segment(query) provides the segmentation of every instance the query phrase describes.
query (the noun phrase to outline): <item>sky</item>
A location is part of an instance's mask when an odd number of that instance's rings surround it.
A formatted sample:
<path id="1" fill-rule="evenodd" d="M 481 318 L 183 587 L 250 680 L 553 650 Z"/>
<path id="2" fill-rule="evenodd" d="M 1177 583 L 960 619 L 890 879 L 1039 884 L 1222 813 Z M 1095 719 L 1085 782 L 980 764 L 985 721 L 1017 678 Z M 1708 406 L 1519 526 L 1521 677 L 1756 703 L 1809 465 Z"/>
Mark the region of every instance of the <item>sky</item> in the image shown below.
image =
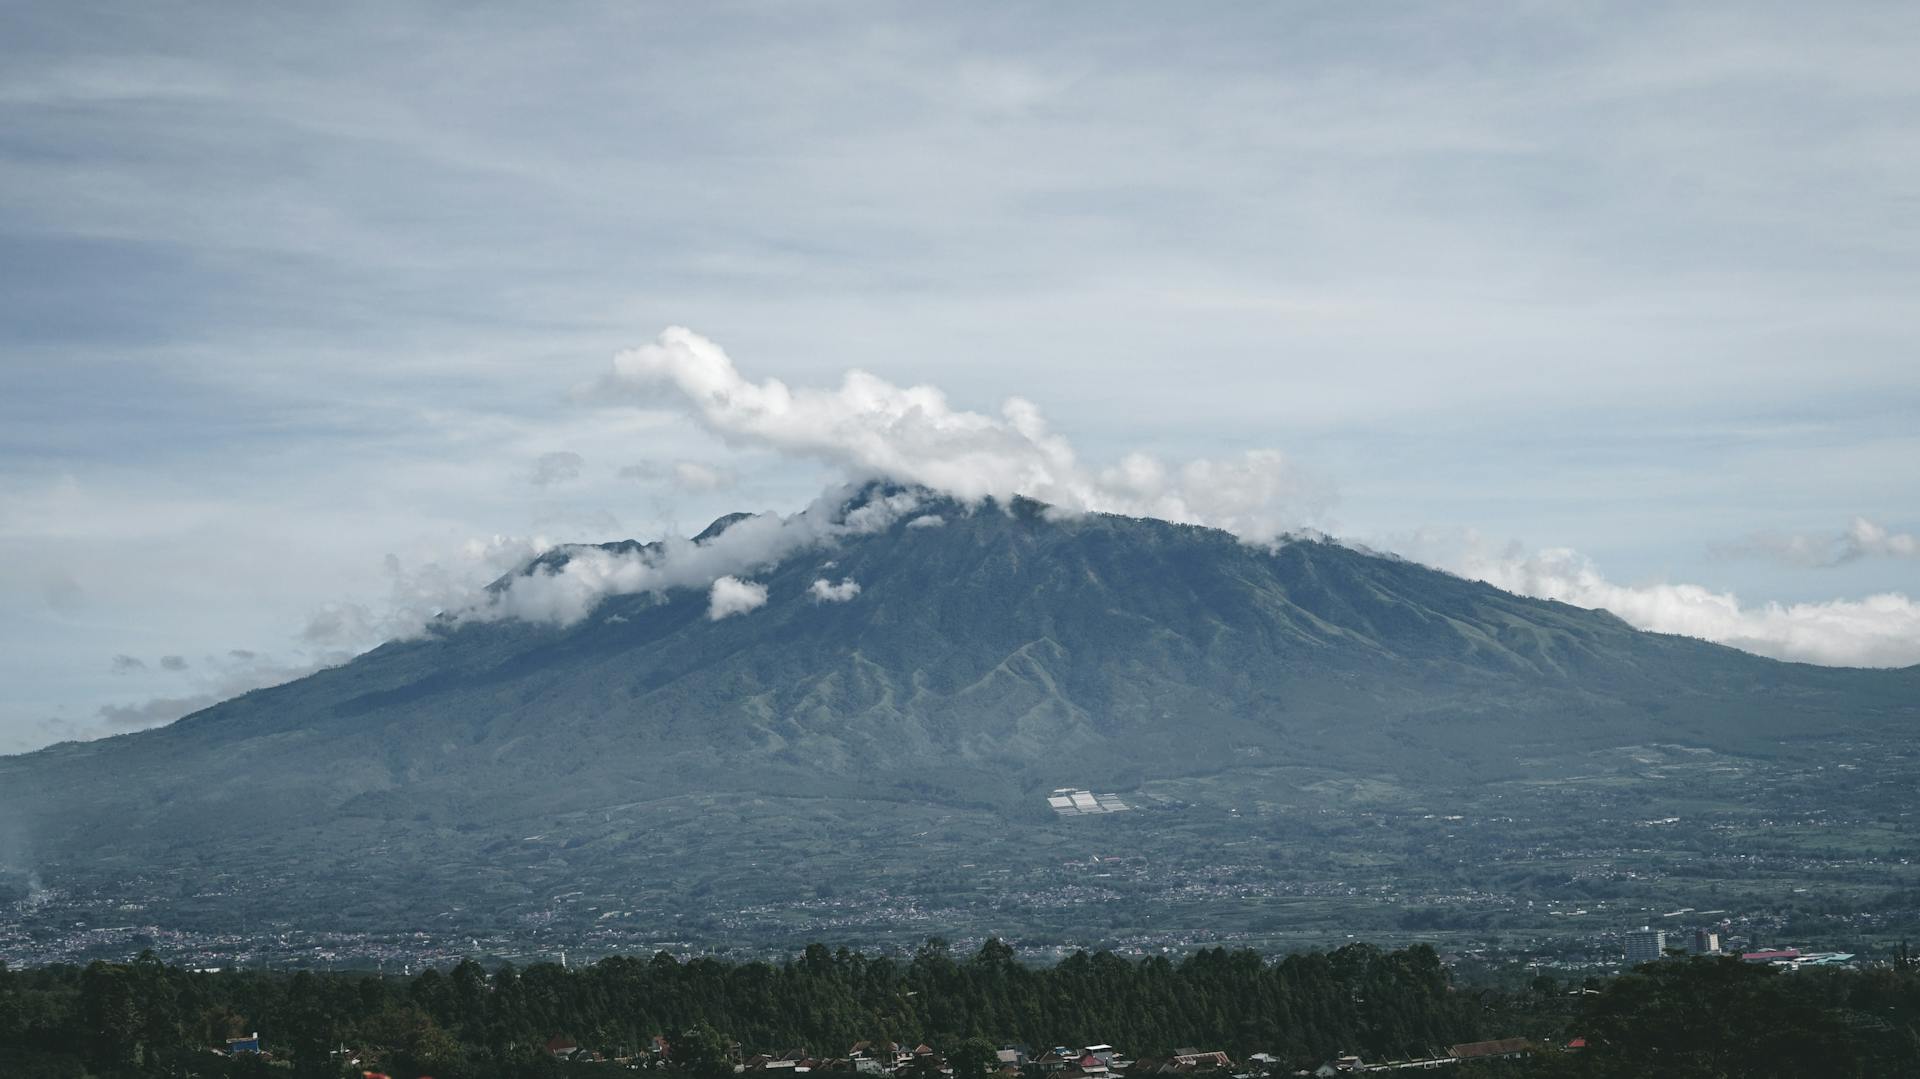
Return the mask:
<path id="1" fill-rule="evenodd" d="M 1221 523 L 1257 543 L 1301 528 L 1785 659 L 1882 666 L 1920 657 L 1920 157 L 1920 7 L 1895 4 L 1230 4 L 326 5 L 0 3 L 0 682 L 0 753 L 127 731 L 347 656 L 548 543 L 691 534 L 734 509 L 797 514 L 831 485 L 881 461 L 971 491 L 1038 488 L 1081 506 Z M 712 405 L 713 386 L 786 400 L 778 422 Z M 713 608 L 751 618 L 752 580 L 726 573 Z"/>

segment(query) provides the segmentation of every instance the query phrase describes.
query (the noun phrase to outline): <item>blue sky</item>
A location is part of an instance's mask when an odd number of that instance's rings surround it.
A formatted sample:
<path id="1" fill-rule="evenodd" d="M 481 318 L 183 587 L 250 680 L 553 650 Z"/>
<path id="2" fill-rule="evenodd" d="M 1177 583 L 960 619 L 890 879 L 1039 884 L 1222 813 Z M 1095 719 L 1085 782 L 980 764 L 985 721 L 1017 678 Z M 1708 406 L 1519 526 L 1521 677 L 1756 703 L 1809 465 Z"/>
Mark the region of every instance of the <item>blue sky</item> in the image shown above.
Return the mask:
<path id="1" fill-rule="evenodd" d="M 1610 604 L 1773 654 L 1835 662 L 1914 662 L 1920 573 L 1920 152 L 1920 9 L 1902 5 L 1209 5 L 567 5 L 328 6 L 72 5 L 0 5 L 0 606 L 0 752 L 129 729 L 373 643 L 385 611 L 471 584 L 528 543 L 689 532 L 733 508 L 797 510 L 843 471 L 841 459 L 703 419 L 670 389 L 637 405 L 588 393 L 616 355 L 681 324 L 724 347 L 744 378 L 833 390 L 852 367 L 897 385 L 937 384 L 954 409 L 995 416 L 1009 395 L 1031 400 L 1092 470 L 1142 451 L 1171 462 L 1278 449 L 1297 483 L 1275 509 L 1291 521 L 1542 594 Z M 1695 620 L 1701 596 L 1737 598 L 1739 615 Z"/>

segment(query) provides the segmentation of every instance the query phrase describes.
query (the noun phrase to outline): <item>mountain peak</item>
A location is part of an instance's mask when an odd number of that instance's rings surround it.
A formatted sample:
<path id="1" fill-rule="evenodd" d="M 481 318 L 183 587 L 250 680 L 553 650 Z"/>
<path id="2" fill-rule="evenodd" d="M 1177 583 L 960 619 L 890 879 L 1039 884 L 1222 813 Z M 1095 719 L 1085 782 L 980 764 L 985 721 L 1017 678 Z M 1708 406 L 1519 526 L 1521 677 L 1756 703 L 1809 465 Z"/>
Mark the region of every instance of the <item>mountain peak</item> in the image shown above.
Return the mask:
<path id="1" fill-rule="evenodd" d="M 743 520 L 751 519 L 755 514 L 744 512 L 733 512 L 718 517 L 704 529 L 691 539 L 696 543 L 703 543 L 718 536 L 731 526 Z"/>
<path id="2" fill-rule="evenodd" d="M 377 649 L 344 665 L 223 703 L 166 728 L 0 760 L 0 816 L 55 859 L 125 876 L 209 864 L 247 864 L 297 898 L 336 894 L 339 867 L 370 867 L 364 848 L 395 851 L 381 881 L 476 880 L 538 844 L 567 880 L 627 892 L 645 838 L 677 827 L 723 874 L 751 862 L 781 815 L 752 809 L 768 797 L 808 801 L 824 836 L 876 835 L 952 811 L 1009 822 L 1051 820 L 1044 795 L 1066 783 L 1129 797 L 1177 784 L 1263 790 L 1273 773 L 1394 777 L 1422 789 L 1510 778 L 1602 748 L 1676 742 L 1732 753 L 1774 753 L 1784 738 L 1862 736 L 1920 723 L 1920 672 L 1829 669 L 1783 664 L 1695 640 L 1637 632 L 1608 614 L 1520 597 L 1418 565 L 1311 539 L 1253 547 L 1219 531 L 1118 516 L 1056 517 L 1035 503 L 969 508 L 910 490 L 870 487 L 795 526 L 801 541 L 774 550 L 742 535 L 760 603 L 717 617 L 698 570 L 737 565 L 742 553 L 712 542 L 746 517 L 720 517 L 701 544 L 619 542 L 598 548 L 645 557 L 693 548 L 688 573 L 601 598 L 574 621 L 475 620 Z M 423 882 L 406 901 L 432 915 L 443 895 Z M 599 835 L 591 859 L 569 864 L 572 837 Z M 579 546 L 547 552 L 529 568 L 562 566 Z M 878 528 L 847 524 L 868 511 Z"/>

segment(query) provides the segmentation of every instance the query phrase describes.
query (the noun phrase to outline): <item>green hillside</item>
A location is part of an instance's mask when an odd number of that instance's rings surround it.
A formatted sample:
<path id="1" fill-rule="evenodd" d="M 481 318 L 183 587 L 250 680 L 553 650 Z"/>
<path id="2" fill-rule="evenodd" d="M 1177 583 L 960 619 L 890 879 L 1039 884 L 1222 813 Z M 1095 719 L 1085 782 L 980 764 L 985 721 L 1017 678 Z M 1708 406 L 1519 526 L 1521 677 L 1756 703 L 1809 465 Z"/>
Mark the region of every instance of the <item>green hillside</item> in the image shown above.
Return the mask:
<path id="1" fill-rule="evenodd" d="M 325 902 L 338 881 L 376 876 L 436 897 L 523 856 L 510 844 L 543 832 L 570 872 L 612 889 L 644 871 L 659 885 L 659 852 L 690 843 L 717 866 L 803 858 L 790 827 L 897 853 L 927 819 L 954 812 L 993 841 L 1058 826 L 1044 796 L 1055 787 L 1093 788 L 1156 804 L 1175 783 L 1184 802 L 1239 798 L 1248 778 L 1287 768 L 1319 778 L 1378 777 L 1418 793 L 1555 776 L 1612 747 L 1673 743 L 1757 759 L 1780 754 L 1784 742 L 1906 738 L 1920 713 L 1920 670 L 1845 670 L 1781 663 L 1695 640 L 1638 632 L 1610 614 L 1520 597 L 1411 563 L 1313 539 L 1259 549 L 1214 530 L 1120 517 L 1052 518 L 1034 504 L 942 509 L 945 527 L 893 527 L 797 554 L 754 577 L 770 589 L 764 608 L 712 622 L 704 590 L 615 597 L 565 629 L 513 621 L 441 627 L 422 639 L 389 643 L 341 667 L 234 699 L 157 730 L 0 760 L 0 809 L 41 864 L 73 873 L 139 874 L 210 861 L 244 865 L 281 882 L 262 892 L 290 910 Z M 820 576 L 860 582 L 852 601 L 819 603 L 806 590 Z M 777 814 L 742 808 L 766 797 L 783 800 Z"/>

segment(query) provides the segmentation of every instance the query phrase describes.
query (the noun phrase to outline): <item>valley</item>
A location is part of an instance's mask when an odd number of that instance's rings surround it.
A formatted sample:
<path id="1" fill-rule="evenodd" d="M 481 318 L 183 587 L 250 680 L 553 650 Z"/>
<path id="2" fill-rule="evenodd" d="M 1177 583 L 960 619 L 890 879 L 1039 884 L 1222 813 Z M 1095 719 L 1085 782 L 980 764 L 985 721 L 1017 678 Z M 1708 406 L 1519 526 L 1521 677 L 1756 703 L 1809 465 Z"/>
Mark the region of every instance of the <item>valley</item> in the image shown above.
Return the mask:
<path id="1" fill-rule="evenodd" d="M 1651 923 L 1678 938 L 1705 926 L 1746 947 L 1801 945 L 1880 955 L 1920 933 L 1920 857 L 1911 792 L 1920 786 L 1920 756 L 1894 745 L 1781 745 L 1775 758 L 1745 758 L 1666 744 L 1587 754 L 1537 778 L 1449 788 L 1301 768 L 1240 768 L 1212 776 L 1157 780 L 1127 793 L 1137 812 L 1011 822 L 977 809 L 747 791 L 667 796 L 439 839 L 354 833 L 330 845 L 314 834 L 291 837 L 318 860 L 295 872 L 274 856 L 194 857 L 170 871 L 123 877 L 75 863 L 45 868 L 59 888 L 27 895 L 15 887 L 0 915 L 0 958 L 16 964 L 120 957 L 150 946 L 165 958 L 197 966 L 426 964 L 469 956 L 520 961 L 666 950 L 754 957 L 782 954 L 811 941 L 909 952 L 930 934 L 969 943 L 999 935 L 1042 962 L 1082 949 L 1153 955 L 1227 943 L 1275 954 L 1336 946 L 1352 938 L 1388 943 L 1427 941 L 1472 962 L 1524 962 L 1572 971 L 1618 969 L 1624 932 Z"/>

